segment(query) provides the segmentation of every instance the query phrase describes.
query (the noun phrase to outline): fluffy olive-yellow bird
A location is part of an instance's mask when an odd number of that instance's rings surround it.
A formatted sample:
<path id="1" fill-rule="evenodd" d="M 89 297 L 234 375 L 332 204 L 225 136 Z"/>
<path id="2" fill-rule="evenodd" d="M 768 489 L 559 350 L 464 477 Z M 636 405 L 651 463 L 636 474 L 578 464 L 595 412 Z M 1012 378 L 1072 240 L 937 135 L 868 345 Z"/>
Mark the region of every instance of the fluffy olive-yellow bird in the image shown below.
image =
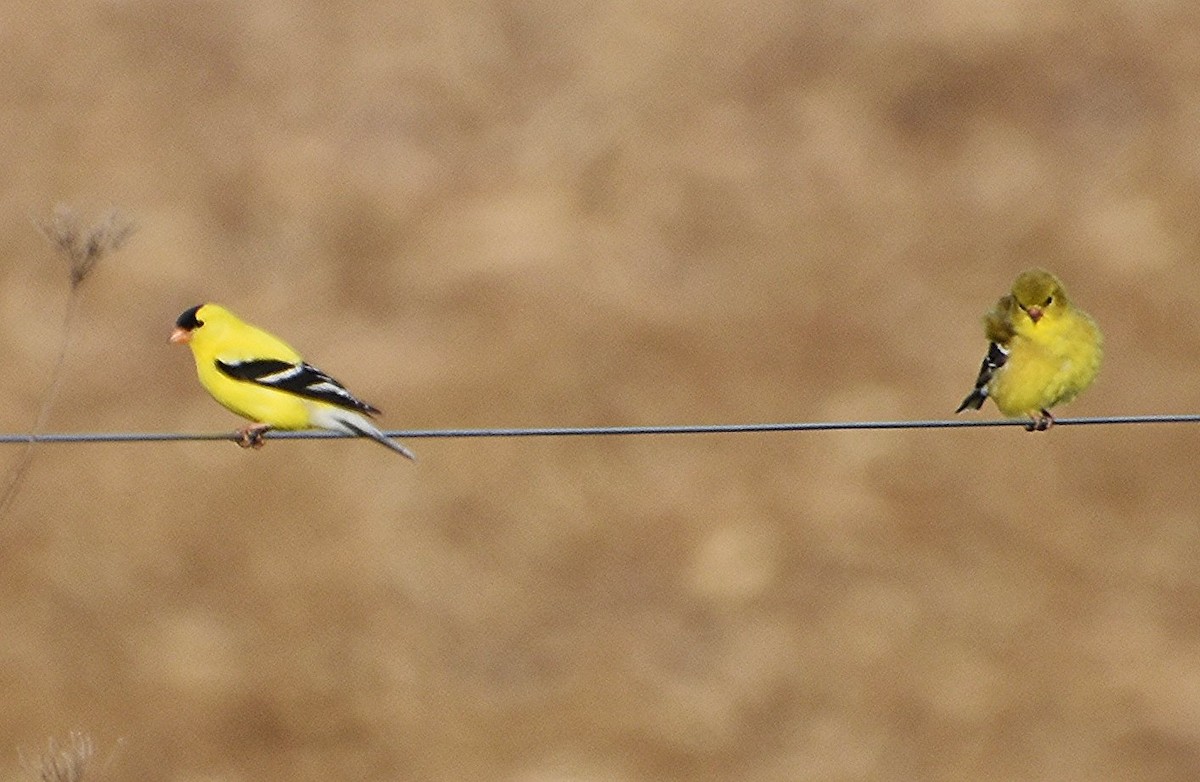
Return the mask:
<path id="1" fill-rule="evenodd" d="M 973 389 L 956 411 L 980 409 L 985 399 L 991 398 L 1004 416 L 1030 418 L 1029 430 L 1046 430 L 1055 423 L 1050 408 L 1070 401 L 1093 383 L 1102 363 L 1102 335 L 1092 318 L 1072 304 L 1061 281 L 1049 271 L 1034 268 L 1023 272 L 1016 279 L 1009 294 L 1003 296 L 984 318 L 985 333 L 990 345 Z"/>
<path id="2" fill-rule="evenodd" d="M 224 307 L 210 303 L 190 308 L 180 315 L 170 338 L 171 343 L 187 343 L 193 354 L 201 383 L 214 399 L 231 411 L 254 422 L 238 431 L 242 447 L 262 448 L 264 433 L 270 429 L 293 430 L 319 428 L 366 436 L 410 459 L 416 458 L 410 450 L 388 438 L 366 417 L 380 413 L 377 409 L 355 397 L 333 378 L 302 360 L 296 351 L 277 337 L 242 321 Z"/>

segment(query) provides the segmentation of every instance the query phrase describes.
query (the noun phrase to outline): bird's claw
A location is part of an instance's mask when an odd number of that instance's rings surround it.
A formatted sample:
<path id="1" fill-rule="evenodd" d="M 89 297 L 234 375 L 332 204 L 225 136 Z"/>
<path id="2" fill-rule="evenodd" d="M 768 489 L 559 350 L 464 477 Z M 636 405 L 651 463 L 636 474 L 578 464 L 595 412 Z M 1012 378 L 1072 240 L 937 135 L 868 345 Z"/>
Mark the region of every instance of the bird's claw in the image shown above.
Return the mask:
<path id="1" fill-rule="evenodd" d="M 1031 420 L 1026 424 L 1025 429 L 1030 432 L 1037 431 L 1047 431 L 1054 425 L 1055 419 L 1049 410 L 1041 409 L 1038 414 L 1030 413 Z"/>
<path id="2" fill-rule="evenodd" d="M 263 434 L 271 428 L 269 425 L 260 424 L 256 424 L 241 428 L 236 432 L 238 445 L 243 448 L 261 449 L 265 444 Z"/>

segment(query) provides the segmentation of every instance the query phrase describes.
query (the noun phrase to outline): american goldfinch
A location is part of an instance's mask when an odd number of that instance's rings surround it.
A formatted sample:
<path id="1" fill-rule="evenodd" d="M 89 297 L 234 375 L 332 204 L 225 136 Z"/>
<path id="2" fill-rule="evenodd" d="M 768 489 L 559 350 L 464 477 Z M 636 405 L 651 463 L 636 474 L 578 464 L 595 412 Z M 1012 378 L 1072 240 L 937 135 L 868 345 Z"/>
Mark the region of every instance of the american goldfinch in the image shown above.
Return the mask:
<path id="1" fill-rule="evenodd" d="M 1029 416 L 1028 430 L 1046 431 L 1055 421 L 1049 409 L 1058 404 L 1069 402 L 1092 384 L 1099 370 L 1102 357 L 1102 336 L 1095 322 L 1085 313 L 1072 305 L 1060 280 L 1044 269 L 1032 269 L 1021 273 L 1014 282 L 1011 293 L 1004 295 L 984 318 L 985 334 L 990 343 L 973 390 L 956 410 L 980 409 L 985 399 L 992 398 L 1001 412 L 1008 417 Z"/>
<path id="2" fill-rule="evenodd" d="M 416 459 L 410 450 L 386 437 L 366 416 L 380 413 L 377 409 L 355 397 L 333 378 L 302 360 L 294 349 L 276 337 L 242 321 L 224 307 L 210 303 L 190 308 L 180 315 L 170 338 L 171 343 L 187 343 L 192 350 L 201 384 L 224 407 L 254 423 L 238 430 L 240 446 L 258 448 L 264 444 L 262 434 L 271 429 L 292 430 L 319 428 L 367 436 L 410 459 Z"/>

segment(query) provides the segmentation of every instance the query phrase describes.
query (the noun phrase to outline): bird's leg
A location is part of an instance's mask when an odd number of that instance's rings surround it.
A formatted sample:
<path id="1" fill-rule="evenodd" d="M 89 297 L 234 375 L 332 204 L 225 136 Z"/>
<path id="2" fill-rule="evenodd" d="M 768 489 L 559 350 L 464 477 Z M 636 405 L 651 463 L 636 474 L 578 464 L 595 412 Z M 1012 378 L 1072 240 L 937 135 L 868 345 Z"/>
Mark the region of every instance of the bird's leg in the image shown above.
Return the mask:
<path id="1" fill-rule="evenodd" d="M 261 449 L 265 444 L 263 434 L 271 429 L 271 425 L 262 423 L 255 423 L 238 429 L 236 433 L 238 436 L 237 442 L 240 447 L 246 448 Z"/>
<path id="2" fill-rule="evenodd" d="M 1026 431 L 1046 431 L 1054 425 L 1055 419 L 1048 409 L 1043 408 L 1038 411 L 1030 411 L 1028 414 L 1031 420 L 1025 426 Z"/>
<path id="3" fill-rule="evenodd" d="M 1038 425 L 1038 431 L 1048 431 L 1055 423 L 1055 419 L 1049 410 L 1043 408 L 1041 411 L 1042 416 Z"/>

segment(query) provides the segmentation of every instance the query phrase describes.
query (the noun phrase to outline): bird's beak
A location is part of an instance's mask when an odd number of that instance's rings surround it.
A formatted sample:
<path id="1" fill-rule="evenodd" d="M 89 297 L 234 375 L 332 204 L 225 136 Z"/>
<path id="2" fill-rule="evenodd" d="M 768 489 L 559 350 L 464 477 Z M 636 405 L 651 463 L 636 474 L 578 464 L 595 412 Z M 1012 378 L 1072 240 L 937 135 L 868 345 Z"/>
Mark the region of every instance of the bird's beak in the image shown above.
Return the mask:
<path id="1" fill-rule="evenodd" d="M 188 343 L 191 339 L 192 335 L 190 331 L 177 326 L 172 332 L 168 342 L 175 344 L 183 344 Z"/>
<path id="2" fill-rule="evenodd" d="M 1026 311 L 1031 320 L 1036 324 L 1040 320 L 1043 315 L 1043 311 L 1041 307 L 1035 306 L 1030 306 Z"/>

